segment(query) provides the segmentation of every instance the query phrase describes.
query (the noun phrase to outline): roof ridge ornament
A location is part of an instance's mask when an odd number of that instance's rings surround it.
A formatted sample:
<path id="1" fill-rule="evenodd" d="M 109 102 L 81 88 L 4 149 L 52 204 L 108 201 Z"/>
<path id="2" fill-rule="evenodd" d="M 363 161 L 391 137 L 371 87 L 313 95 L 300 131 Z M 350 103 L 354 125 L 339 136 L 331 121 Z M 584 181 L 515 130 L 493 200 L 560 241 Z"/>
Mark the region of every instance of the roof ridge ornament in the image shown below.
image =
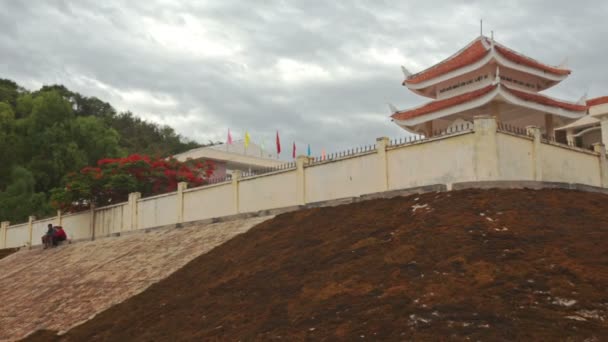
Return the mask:
<path id="1" fill-rule="evenodd" d="M 391 114 L 394 114 L 398 112 L 399 111 L 393 104 L 389 103 L 388 104 L 389 109 L 391 112 Z"/>
<path id="2" fill-rule="evenodd" d="M 403 73 L 406 78 L 412 75 L 412 74 L 405 66 L 401 65 L 401 69 Z"/>
<path id="3" fill-rule="evenodd" d="M 587 103 L 587 99 L 588 95 L 586 90 L 585 92 L 581 97 L 576 103 L 577 104 L 582 105 L 586 105 Z"/>
<path id="4" fill-rule="evenodd" d="M 492 83 L 492 85 L 495 85 L 500 84 L 500 75 L 499 66 L 497 63 L 496 70 L 496 74 L 495 78 Z"/>

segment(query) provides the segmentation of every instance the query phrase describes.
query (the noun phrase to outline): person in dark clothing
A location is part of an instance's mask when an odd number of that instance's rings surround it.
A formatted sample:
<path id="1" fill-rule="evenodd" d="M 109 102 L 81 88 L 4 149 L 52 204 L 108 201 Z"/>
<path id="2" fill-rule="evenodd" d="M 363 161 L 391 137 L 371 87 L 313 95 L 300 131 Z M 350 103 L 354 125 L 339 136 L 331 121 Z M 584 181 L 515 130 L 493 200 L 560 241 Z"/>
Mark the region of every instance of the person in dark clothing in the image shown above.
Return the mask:
<path id="1" fill-rule="evenodd" d="M 44 248 L 45 249 L 51 247 L 53 244 L 53 239 L 55 234 L 55 230 L 52 224 L 48 224 L 48 229 L 45 235 L 42 236 L 42 241 Z"/>

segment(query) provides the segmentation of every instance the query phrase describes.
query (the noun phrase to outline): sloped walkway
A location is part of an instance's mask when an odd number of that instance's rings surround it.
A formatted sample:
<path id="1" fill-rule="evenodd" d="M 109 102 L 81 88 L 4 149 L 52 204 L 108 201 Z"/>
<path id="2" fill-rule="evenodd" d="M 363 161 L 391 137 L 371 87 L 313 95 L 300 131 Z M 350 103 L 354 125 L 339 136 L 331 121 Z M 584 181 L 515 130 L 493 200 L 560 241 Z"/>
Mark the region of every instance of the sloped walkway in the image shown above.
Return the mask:
<path id="1" fill-rule="evenodd" d="M 0 341 L 19 339 L 39 329 L 66 330 L 77 324 L 92 318 L 98 313 L 139 293 L 183 266 L 189 261 L 271 217 L 269 216 L 177 229 L 166 229 L 143 233 L 137 233 L 116 238 L 107 238 L 95 241 L 77 243 L 49 250 L 36 249 L 20 251 L 0 260 Z"/>

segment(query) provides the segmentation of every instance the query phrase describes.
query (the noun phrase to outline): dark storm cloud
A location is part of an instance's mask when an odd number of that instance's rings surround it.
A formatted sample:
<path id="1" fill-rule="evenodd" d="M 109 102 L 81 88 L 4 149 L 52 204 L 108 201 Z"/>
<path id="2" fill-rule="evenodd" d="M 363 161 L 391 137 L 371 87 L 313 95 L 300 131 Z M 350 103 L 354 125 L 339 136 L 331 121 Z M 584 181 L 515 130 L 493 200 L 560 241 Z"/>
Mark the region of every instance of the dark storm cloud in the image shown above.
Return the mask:
<path id="1" fill-rule="evenodd" d="M 182 134 L 200 141 L 223 140 L 228 126 L 238 136 L 248 130 L 255 141 L 264 140 L 270 146 L 276 129 L 280 130 L 284 142 L 311 143 L 316 153 L 323 147 L 332 150 L 372 143 L 379 135 L 399 136 L 405 133 L 389 121 L 387 101 L 404 109 L 425 102 L 401 86 L 401 63 L 415 72 L 441 60 L 461 48 L 479 34 L 479 18 L 484 18 L 485 33 L 494 30 L 498 41 L 539 60 L 556 65 L 567 56 L 574 75 L 548 93 L 576 101 L 587 90 L 590 96 L 608 94 L 608 72 L 605 67 L 605 37 L 608 32 L 603 22 L 608 5 L 602 1 L 581 3 L 569 1 L 513 1 L 509 2 L 455 1 L 361 1 L 339 2 L 315 1 L 261 1 L 257 3 L 238 1 L 18 1 L 0 0 L 0 77 L 10 78 L 30 88 L 36 88 L 44 84 L 60 83 L 89 96 L 97 96 L 124 110 L 129 110 L 147 119 L 171 125 Z"/>

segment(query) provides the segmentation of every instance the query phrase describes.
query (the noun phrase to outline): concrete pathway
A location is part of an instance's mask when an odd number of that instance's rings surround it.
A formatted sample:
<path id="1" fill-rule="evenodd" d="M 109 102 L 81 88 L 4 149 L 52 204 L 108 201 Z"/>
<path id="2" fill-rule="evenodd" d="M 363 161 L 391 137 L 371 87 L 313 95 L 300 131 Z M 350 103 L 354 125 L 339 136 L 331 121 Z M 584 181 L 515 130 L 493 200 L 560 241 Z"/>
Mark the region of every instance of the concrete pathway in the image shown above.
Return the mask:
<path id="1" fill-rule="evenodd" d="M 272 217 L 268 216 L 177 229 L 173 228 L 132 234 L 124 236 L 77 243 L 48 250 L 37 249 L 20 251 L 0 260 L 0 341 L 10 341 L 19 339 L 39 329 L 65 331 L 78 324 L 90 319 L 100 312 L 141 292 L 154 283 L 166 277 L 196 257 Z"/>

